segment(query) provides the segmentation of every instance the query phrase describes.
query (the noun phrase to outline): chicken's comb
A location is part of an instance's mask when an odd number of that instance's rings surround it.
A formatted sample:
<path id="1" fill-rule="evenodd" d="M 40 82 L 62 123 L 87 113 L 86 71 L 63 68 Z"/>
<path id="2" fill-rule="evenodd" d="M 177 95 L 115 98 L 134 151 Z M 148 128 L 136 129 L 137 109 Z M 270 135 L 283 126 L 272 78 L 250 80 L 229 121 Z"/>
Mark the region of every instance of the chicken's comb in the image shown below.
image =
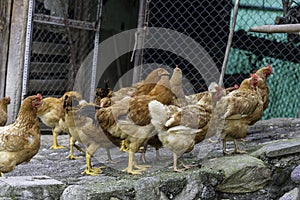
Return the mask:
<path id="1" fill-rule="evenodd" d="M 37 95 L 38 96 L 41 101 L 43 97 L 42 96 L 39 92 Z"/>

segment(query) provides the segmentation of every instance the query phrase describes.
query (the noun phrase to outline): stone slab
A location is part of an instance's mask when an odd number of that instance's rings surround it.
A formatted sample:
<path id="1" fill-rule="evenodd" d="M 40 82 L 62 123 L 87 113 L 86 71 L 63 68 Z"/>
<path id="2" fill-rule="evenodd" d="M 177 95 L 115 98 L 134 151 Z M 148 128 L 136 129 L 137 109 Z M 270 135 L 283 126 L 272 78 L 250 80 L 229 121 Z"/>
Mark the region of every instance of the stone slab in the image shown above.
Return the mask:
<path id="1" fill-rule="evenodd" d="M 276 157 L 292 154 L 296 153 L 300 153 L 300 139 L 298 138 L 296 139 L 288 140 L 276 143 L 271 144 L 267 146 L 266 151 L 266 156 L 271 158 Z"/>

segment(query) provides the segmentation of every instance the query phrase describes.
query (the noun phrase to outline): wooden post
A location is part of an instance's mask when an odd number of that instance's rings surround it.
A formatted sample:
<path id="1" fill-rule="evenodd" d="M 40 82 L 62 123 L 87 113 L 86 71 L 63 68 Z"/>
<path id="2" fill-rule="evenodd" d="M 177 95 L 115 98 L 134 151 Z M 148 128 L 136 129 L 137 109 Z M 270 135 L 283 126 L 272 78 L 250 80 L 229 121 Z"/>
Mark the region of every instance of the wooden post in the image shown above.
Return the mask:
<path id="1" fill-rule="evenodd" d="M 4 96 L 5 92 L 5 85 L 7 66 L 8 59 L 9 39 L 10 28 L 11 18 L 12 4 L 12 0 L 8 0 L 6 1 L 0 1 L 0 42 L 1 46 L 0 51 L 0 93 L 1 97 Z"/>
<path id="2" fill-rule="evenodd" d="M 223 86 L 223 82 L 224 76 L 226 70 L 226 66 L 228 61 L 229 54 L 232 41 L 234 30 L 236 22 L 237 15 L 238 11 L 239 0 L 236 0 L 235 3 L 233 16 L 231 29 L 230 30 L 229 36 L 226 48 L 224 59 L 222 66 L 221 73 L 219 81 L 219 86 L 221 87 Z"/>
<path id="3" fill-rule="evenodd" d="M 26 33 L 27 13 L 29 2 L 28 0 L 14 0 L 12 6 L 10 37 L 9 38 L 9 50 L 8 55 L 7 70 L 5 95 L 11 97 L 11 103 L 8 107 L 8 123 L 10 123 L 16 118 L 20 105 L 22 99 L 21 95 L 23 74 L 24 57 L 25 43 Z"/>

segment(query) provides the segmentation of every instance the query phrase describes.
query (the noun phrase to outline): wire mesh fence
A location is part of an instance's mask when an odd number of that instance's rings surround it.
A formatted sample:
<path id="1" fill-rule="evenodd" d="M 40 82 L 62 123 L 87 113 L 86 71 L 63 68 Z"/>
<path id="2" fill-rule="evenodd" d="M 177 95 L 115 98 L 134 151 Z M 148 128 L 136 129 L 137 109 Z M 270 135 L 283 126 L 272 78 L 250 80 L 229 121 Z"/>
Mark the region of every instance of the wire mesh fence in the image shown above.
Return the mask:
<path id="1" fill-rule="evenodd" d="M 68 90 L 73 89 L 74 80 L 80 65 L 86 57 L 94 48 L 95 28 L 95 23 L 97 19 L 97 11 L 98 1 L 75 1 L 75 3 L 69 4 L 64 1 L 57 0 L 53 1 L 48 1 L 36 0 L 34 3 L 32 26 L 32 36 L 30 47 L 30 64 L 28 76 L 27 93 L 29 95 L 41 92 L 46 96 L 59 96 Z"/>
<path id="2" fill-rule="evenodd" d="M 136 27 L 138 19 L 138 4 L 144 1 L 143 19 L 146 30 L 144 41 L 144 48 L 142 52 L 142 65 L 140 77 L 144 78 L 155 66 L 165 65 L 173 69 L 177 64 L 182 70 L 187 82 L 184 88 L 187 95 L 207 90 L 208 84 L 206 80 L 208 76 L 218 78 L 224 57 L 233 11 L 233 2 L 226 0 L 177 0 L 169 1 L 147 0 L 143 1 L 131 0 L 123 10 L 136 9 L 127 13 L 128 20 L 122 19 L 118 29 L 110 28 L 109 33 L 114 34 Z M 246 1 L 241 0 L 230 54 L 224 80 L 224 87 L 240 84 L 243 79 L 259 68 L 269 64 L 273 67 L 274 73 L 268 80 L 270 91 L 270 104 L 264 114 L 264 118 L 283 117 L 297 117 L 300 109 L 298 100 L 300 87 L 299 77 L 300 73 L 300 59 L 299 36 L 295 34 L 274 34 L 252 33 L 248 31 L 249 27 L 260 25 L 282 23 L 296 23 L 300 12 L 296 9 L 297 3 L 292 3 L 288 7 L 284 7 L 281 1 L 273 0 Z M 100 18 L 105 21 L 109 18 L 117 19 L 120 14 L 116 8 L 106 6 L 110 1 L 103 1 L 103 7 L 104 13 L 97 15 L 97 9 L 100 1 L 96 0 L 80 1 L 59 1 L 36 0 L 33 21 L 30 61 L 30 70 L 27 90 L 28 94 L 42 92 L 47 96 L 59 95 L 73 87 L 74 76 L 94 49 L 95 33 L 95 25 Z M 119 78 L 134 67 L 128 56 L 112 70 L 118 73 L 111 74 L 113 81 L 107 73 L 104 78 L 109 79 L 111 87 L 117 84 Z M 100 32 L 100 42 L 110 36 L 102 28 Z M 86 74 L 86 84 L 90 85 L 91 69 Z M 176 32 L 166 38 L 166 33 L 162 29 Z M 87 70 L 92 68 L 91 62 L 88 63 Z M 130 42 L 134 44 L 134 35 Z M 127 26 L 129 20 L 133 25 Z M 117 44 L 111 48 L 119 48 Z M 211 70 L 216 67 L 217 71 Z M 181 33 L 186 37 L 181 37 Z"/>
<path id="3" fill-rule="evenodd" d="M 278 23 L 278 18 L 287 23 L 297 23 L 299 19 L 299 5 L 290 1 L 290 6 L 287 10 L 284 17 L 284 7 L 281 1 L 244 1 L 240 1 L 238 16 L 235 29 L 233 41 L 224 81 L 225 88 L 236 84 L 240 84 L 243 79 L 260 68 L 269 64 L 274 68 L 274 75 L 267 80 L 270 88 L 270 104 L 263 117 L 265 119 L 275 117 L 297 117 L 300 109 L 299 98 L 300 83 L 299 82 L 300 71 L 299 64 L 300 58 L 299 39 L 299 35 L 295 34 L 275 34 L 253 33 L 248 31 L 250 27 L 261 25 Z M 147 24 L 151 27 L 162 27 L 178 31 L 191 37 L 195 40 L 209 53 L 218 69 L 220 70 L 224 56 L 233 10 L 233 2 L 227 1 L 149 1 L 149 14 Z M 144 56 L 144 63 L 151 62 L 156 62 L 163 63 L 169 66 L 175 66 L 177 63 L 182 68 L 185 76 L 192 84 L 193 88 L 186 88 L 187 92 L 199 92 L 207 89 L 204 78 L 195 67 L 179 56 L 166 51 L 160 50 L 146 49 Z M 177 43 L 177 37 L 170 41 L 164 41 L 159 38 L 151 38 L 151 42 L 155 41 L 162 46 L 166 44 L 173 45 Z M 199 61 L 202 65 L 197 68 L 208 67 L 204 57 L 198 57 Z M 180 48 L 184 51 L 184 47 L 178 46 Z"/>

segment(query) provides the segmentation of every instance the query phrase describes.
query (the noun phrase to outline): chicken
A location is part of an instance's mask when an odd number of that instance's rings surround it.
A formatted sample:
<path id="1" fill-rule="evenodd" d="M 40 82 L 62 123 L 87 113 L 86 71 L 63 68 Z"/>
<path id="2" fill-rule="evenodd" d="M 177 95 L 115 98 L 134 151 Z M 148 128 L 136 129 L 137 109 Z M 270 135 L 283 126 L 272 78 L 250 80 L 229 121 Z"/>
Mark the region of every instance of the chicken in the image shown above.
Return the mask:
<path id="1" fill-rule="evenodd" d="M 243 151 L 239 150 L 236 139 L 244 139 L 247 133 L 247 129 L 253 120 L 261 119 L 263 111 L 263 102 L 259 91 L 257 87 L 260 79 L 257 75 L 253 74 L 251 77 L 246 79 L 241 83 L 240 88 L 231 92 L 227 95 L 221 98 L 221 100 L 217 102 L 211 125 L 212 128 L 216 130 L 217 134 L 221 133 L 221 138 L 223 142 L 223 153 L 228 154 L 226 147 L 226 140 L 233 140 L 235 147 L 234 153 L 246 153 Z"/>
<path id="2" fill-rule="evenodd" d="M 52 128 L 53 140 L 53 145 L 49 148 L 53 149 L 57 149 L 64 148 L 64 146 L 62 146 L 58 145 L 57 140 L 57 136 L 63 131 L 68 131 L 61 125 L 60 127 L 60 124 L 64 124 L 63 123 L 59 123 L 60 119 L 63 119 L 65 115 L 63 104 L 65 95 L 72 96 L 76 96 L 78 100 L 82 99 L 81 95 L 78 92 L 74 91 L 70 91 L 65 93 L 62 97 L 58 98 L 50 97 L 45 98 L 43 101 L 44 102 L 42 106 L 38 108 L 37 114 L 38 116 L 45 125 L 51 128 Z"/>
<path id="3" fill-rule="evenodd" d="M 168 107 L 155 100 L 149 103 L 149 108 L 151 116 L 152 117 L 151 122 L 155 127 L 158 132 L 158 136 L 164 147 L 168 149 L 173 152 L 173 170 L 177 172 L 183 171 L 177 168 L 177 157 L 181 158 L 184 153 L 187 153 L 194 149 L 195 142 L 195 138 L 198 130 L 186 126 L 180 125 L 169 128 L 165 127 L 165 123 L 169 117 L 169 113 L 170 111 Z M 186 166 L 182 163 L 185 168 L 189 168 Z"/>
<path id="4" fill-rule="evenodd" d="M 162 68 L 158 68 L 154 70 L 153 70 L 146 78 L 142 83 L 137 86 L 136 91 L 130 96 L 135 96 L 146 95 L 155 87 L 157 83 L 161 78 L 162 76 L 169 75 L 169 72 L 166 70 Z"/>
<path id="5" fill-rule="evenodd" d="M 152 100 L 157 100 L 166 105 L 170 104 L 175 97 L 170 88 L 169 76 L 165 75 L 163 75 L 152 90 L 149 93 L 145 95 L 141 95 L 132 97 L 129 102 L 129 118 L 136 124 L 142 126 L 149 124 L 151 119 L 150 116 L 148 107 L 148 103 Z"/>
<path id="6" fill-rule="evenodd" d="M 140 166 L 136 164 L 134 157 L 134 153 L 138 151 L 140 147 L 147 139 L 148 135 L 150 135 L 150 132 L 154 130 L 153 126 L 151 124 L 146 126 L 139 126 L 135 124 L 126 117 L 128 113 L 128 108 L 129 98 L 126 98 L 117 102 L 109 107 L 103 108 L 96 111 L 96 118 L 100 126 L 109 139 L 113 142 L 117 142 L 118 138 L 120 143 L 117 145 L 120 146 L 122 141 L 122 145 L 121 150 L 125 151 L 129 149 L 128 167 L 123 171 L 133 174 L 139 174 L 143 170 L 145 170 L 147 166 Z M 138 168 L 140 170 L 135 170 L 134 168 Z"/>
<path id="7" fill-rule="evenodd" d="M 92 168 L 91 163 L 91 158 L 96 151 L 100 148 L 105 148 L 107 149 L 115 147 L 106 136 L 102 130 L 94 123 L 94 119 L 89 117 L 85 112 L 90 110 L 95 111 L 95 104 L 80 106 L 76 98 L 73 98 L 66 95 L 65 100 L 64 106 L 66 111 L 65 118 L 66 123 L 69 129 L 69 133 L 72 139 L 77 141 L 86 146 L 86 152 L 85 150 L 86 160 L 86 168 L 83 173 L 89 175 L 97 175 L 101 173 L 101 168 L 103 167 L 97 168 Z"/>
<path id="8" fill-rule="evenodd" d="M 171 104 L 179 106 L 182 106 L 187 104 L 184 93 L 182 83 L 182 73 L 181 69 L 177 66 L 173 69 L 173 73 L 171 78 L 169 82 L 170 82 L 170 87 L 171 91 L 174 95 L 172 99 Z M 155 148 L 156 150 L 156 159 L 158 160 L 162 159 L 161 158 L 159 154 L 159 150 L 162 146 L 162 144 L 157 135 L 155 135 L 146 142 L 143 146 L 141 157 L 142 161 L 145 163 L 146 161 L 145 154 L 147 150 L 147 145 L 149 145 Z"/>
<path id="9" fill-rule="evenodd" d="M 147 75 L 146 79 L 132 85 L 132 86 L 121 88 L 120 90 L 113 92 L 111 99 L 112 102 L 117 102 L 121 100 L 126 97 L 128 97 L 146 94 L 150 92 L 154 87 L 158 81 L 159 81 L 161 76 L 164 74 L 168 74 L 170 73 L 166 70 L 162 68 L 157 68 Z"/>
<path id="10" fill-rule="evenodd" d="M 6 124 L 7 120 L 7 107 L 9 103 L 10 105 L 10 97 L 4 97 L 0 99 L 0 126 L 4 126 Z"/>
<path id="11" fill-rule="evenodd" d="M 176 98 L 185 98 L 185 96 L 182 85 L 182 73 L 181 69 L 177 66 L 173 69 L 173 73 L 172 76 L 170 80 L 171 90 L 176 96 Z"/>
<path id="12" fill-rule="evenodd" d="M 182 169 L 178 169 L 177 164 L 177 157 L 182 158 L 182 163 L 184 168 L 188 168 L 191 167 L 184 164 L 182 155 L 189 152 L 193 149 L 195 144 L 199 143 L 204 140 L 207 136 L 207 132 L 211 116 L 213 101 L 216 97 L 214 96 L 220 96 L 219 92 L 223 90 L 217 90 L 214 88 L 208 92 L 207 92 L 205 96 L 206 100 L 203 99 L 194 105 L 188 105 L 183 107 L 179 107 L 171 105 L 170 106 L 164 105 L 157 101 L 151 101 L 149 104 L 149 108 L 151 116 L 151 122 L 155 127 L 158 132 L 158 136 L 164 147 L 165 147 L 173 152 L 173 170 L 181 173 Z"/>
<path id="13" fill-rule="evenodd" d="M 194 94 L 187 96 L 186 97 L 186 98 L 188 102 L 188 104 L 195 104 L 208 94 L 208 91 L 203 91 L 205 92 L 202 92 Z M 223 93 L 218 92 L 220 93 L 218 94 L 223 96 L 226 95 L 235 90 L 239 88 L 240 87 L 236 84 L 232 87 L 226 88 Z M 219 87 L 216 89 L 220 91 L 221 88 Z"/>
<path id="14" fill-rule="evenodd" d="M 101 99 L 105 97 L 110 97 L 108 98 L 112 97 L 113 93 L 113 91 L 110 87 L 109 89 L 108 82 L 108 80 L 106 80 L 104 81 L 105 87 L 103 88 L 96 88 L 94 96 L 95 96 L 95 103 L 96 105 L 100 105 L 100 103 Z"/>
<path id="15" fill-rule="evenodd" d="M 268 95 L 269 89 L 267 83 L 267 79 L 273 72 L 273 70 L 271 66 L 269 65 L 265 66 L 267 67 L 263 67 L 258 70 L 257 70 L 255 74 L 259 76 L 261 78 L 258 84 L 258 87 L 260 91 L 262 97 L 263 103 L 264 104 L 263 107 L 264 111 L 268 106 L 269 102 L 269 93 Z M 255 123 L 254 121 L 253 125 Z"/>
<path id="16" fill-rule="evenodd" d="M 141 95 L 130 97 L 124 98 L 120 101 L 107 108 L 103 108 L 99 109 L 96 113 L 96 117 L 102 129 L 109 134 L 122 140 L 121 150 L 128 152 L 128 167 L 124 170 L 131 174 L 139 174 L 149 166 L 145 166 L 137 165 L 135 160 L 134 155 L 147 140 L 157 134 L 153 126 L 150 122 L 150 117 L 147 103 L 145 103 L 155 99 L 164 103 L 170 103 L 173 97 L 173 94 L 170 89 L 169 82 L 169 77 L 162 74 L 160 79 L 150 92 L 146 95 Z"/>
<path id="17" fill-rule="evenodd" d="M 3 174 L 14 170 L 15 166 L 16 166 L 24 162 L 29 162 L 34 155 L 39 151 L 40 145 L 40 128 L 38 119 L 37 114 L 37 108 L 41 106 L 42 102 L 42 96 L 39 94 L 35 96 L 30 96 L 24 99 L 22 103 L 17 117 L 14 123 L 0 128 L 0 173 L 2 177 Z"/>

